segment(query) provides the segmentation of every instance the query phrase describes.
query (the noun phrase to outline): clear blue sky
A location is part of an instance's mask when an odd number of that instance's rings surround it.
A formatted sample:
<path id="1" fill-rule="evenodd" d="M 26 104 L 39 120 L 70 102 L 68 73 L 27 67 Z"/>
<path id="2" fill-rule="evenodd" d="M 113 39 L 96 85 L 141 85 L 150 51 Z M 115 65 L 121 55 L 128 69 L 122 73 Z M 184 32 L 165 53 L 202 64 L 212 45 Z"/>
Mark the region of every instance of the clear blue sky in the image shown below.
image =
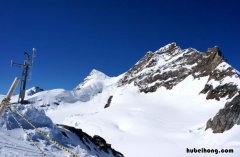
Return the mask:
<path id="1" fill-rule="evenodd" d="M 20 69 L 10 67 L 10 60 L 13 59 L 19 62 L 23 62 L 23 55 L 24 51 L 30 51 L 34 46 L 37 50 L 37 56 L 33 71 L 32 80 L 27 84 L 28 88 L 34 85 L 47 89 L 59 88 L 72 89 L 94 68 L 95 68 L 111 76 L 115 76 L 127 70 L 149 50 L 155 51 L 162 46 L 171 42 L 175 42 L 183 48 L 193 47 L 201 51 L 205 51 L 208 47 L 219 46 L 228 60 L 236 69 L 240 70 L 240 66 L 239 61 L 240 57 L 240 2 L 237 0 L 200 0 L 196 1 L 190 0 L 168 0 L 164 1 L 138 0 L 50 0 L 0 0 L 0 93 L 6 93 L 15 75 L 20 75 Z"/>

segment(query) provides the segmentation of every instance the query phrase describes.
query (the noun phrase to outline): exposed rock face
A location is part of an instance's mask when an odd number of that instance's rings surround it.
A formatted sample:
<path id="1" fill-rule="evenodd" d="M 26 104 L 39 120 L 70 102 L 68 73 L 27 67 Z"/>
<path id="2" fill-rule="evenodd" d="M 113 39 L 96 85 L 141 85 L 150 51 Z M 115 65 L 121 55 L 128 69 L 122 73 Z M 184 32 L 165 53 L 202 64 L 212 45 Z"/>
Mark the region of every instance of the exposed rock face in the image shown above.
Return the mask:
<path id="1" fill-rule="evenodd" d="M 103 138 L 97 135 L 95 135 L 92 137 L 87 134 L 80 129 L 77 129 L 73 127 L 64 125 L 57 125 L 64 128 L 76 134 L 85 145 L 87 148 L 87 149 L 91 150 L 90 146 L 91 144 L 92 143 L 96 145 L 97 147 L 98 148 L 94 150 L 98 152 L 99 152 L 103 151 L 108 154 L 112 154 L 115 157 L 124 157 L 124 155 L 117 151 L 110 147 L 112 146 L 106 142 Z M 66 136 L 66 133 L 64 132 L 61 133 L 65 136 Z"/>
<path id="2" fill-rule="evenodd" d="M 206 99 L 215 99 L 219 101 L 221 97 L 222 98 L 223 98 L 227 96 L 229 96 L 226 98 L 230 99 L 235 95 L 236 95 L 238 90 L 237 85 L 235 85 L 231 83 L 225 83 L 227 84 L 217 86 L 214 90 L 212 85 L 210 85 L 206 84 L 204 88 L 200 93 L 204 93 L 205 95 L 207 92 L 207 96 Z"/>
<path id="3" fill-rule="evenodd" d="M 209 79 L 213 79 L 219 81 L 220 81 L 226 77 L 227 76 L 232 76 L 236 74 L 237 74 L 232 67 L 228 67 L 228 68 L 222 71 L 218 69 L 214 69 L 212 73 L 210 73 L 210 75 Z"/>
<path id="4" fill-rule="evenodd" d="M 120 86 L 133 83 L 134 85 L 139 87 L 140 92 L 155 92 L 158 88 L 163 87 L 169 90 L 182 81 L 187 77 L 191 75 L 194 79 L 198 79 L 202 77 L 207 77 L 208 79 L 205 85 L 199 93 L 200 94 L 205 94 L 207 99 L 214 99 L 220 102 L 221 98 L 230 99 L 237 95 L 237 94 L 240 89 L 240 81 L 239 73 L 228 64 L 224 58 L 221 51 L 218 47 L 209 48 L 206 52 L 199 52 L 192 48 L 182 49 L 175 44 L 177 43 L 172 43 L 167 45 L 155 52 L 149 52 L 129 70 L 123 76 L 118 83 L 119 87 Z M 235 124 L 239 124 L 238 118 L 240 110 L 239 104 L 240 100 L 240 96 L 236 96 L 230 103 L 226 104 L 225 108 L 219 111 L 219 112 L 213 119 L 208 121 L 208 125 L 207 128 L 212 128 L 214 132 L 222 132 L 231 128 Z M 232 81 L 230 80 L 237 80 L 238 83 Z"/>
<path id="5" fill-rule="evenodd" d="M 221 133 L 232 128 L 235 124 L 240 124 L 240 91 L 239 94 L 235 97 L 234 97 L 232 101 L 226 104 L 224 108 L 220 110 L 219 111 L 215 116 L 213 119 L 209 119 L 207 123 L 206 129 L 210 128 L 212 129 L 214 133 Z"/>
<path id="6" fill-rule="evenodd" d="M 191 75 L 195 78 L 205 77 L 209 77 L 209 81 L 211 80 L 220 81 L 227 76 L 231 77 L 238 74 L 232 67 L 227 67 L 221 52 L 218 47 L 210 48 L 205 53 L 201 53 L 196 50 L 191 48 L 187 49 L 182 49 L 175 44 L 177 43 L 171 43 L 162 48 L 155 52 L 149 52 L 129 70 L 125 74 L 119 82 L 119 86 L 125 85 L 134 82 L 134 85 L 138 86 L 141 92 L 155 92 L 158 88 L 163 87 L 167 89 L 171 89 L 180 82 L 190 75 Z M 213 89 L 210 88 L 211 85 L 206 84 L 206 86 L 201 93 L 208 94 L 207 99 L 219 99 L 219 97 L 223 97 L 228 96 L 230 99 L 237 91 L 234 85 L 222 85 Z M 218 66 L 224 66 L 228 68 L 219 69 Z M 226 92 L 230 89 L 235 90 L 231 92 Z M 225 92 L 219 92 L 221 90 L 225 91 Z M 214 94 L 217 90 L 217 94 L 213 95 Z M 209 87 L 209 90 L 205 89 Z"/>
<path id="7" fill-rule="evenodd" d="M 183 63 L 184 58 L 182 57 L 183 51 L 177 45 L 176 47 L 176 43 L 172 43 L 162 48 L 154 53 L 153 52 L 149 52 L 127 72 L 126 72 L 124 76 L 119 82 L 119 86 L 127 84 L 134 82 L 134 85 L 138 86 L 141 92 L 153 92 L 157 90 L 158 88 L 162 86 L 168 89 L 172 89 L 175 85 L 187 77 L 191 72 L 191 70 L 186 67 L 184 67 L 182 63 Z M 191 49 L 190 51 L 184 53 L 192 53 Z"/>
<path id="8" fill-rule="evenodd" d="M 103 107 L 105 108 L 109 107 L 111 103 L 113 96 L 110 96 L 108 99 L 107 104 Z"/>

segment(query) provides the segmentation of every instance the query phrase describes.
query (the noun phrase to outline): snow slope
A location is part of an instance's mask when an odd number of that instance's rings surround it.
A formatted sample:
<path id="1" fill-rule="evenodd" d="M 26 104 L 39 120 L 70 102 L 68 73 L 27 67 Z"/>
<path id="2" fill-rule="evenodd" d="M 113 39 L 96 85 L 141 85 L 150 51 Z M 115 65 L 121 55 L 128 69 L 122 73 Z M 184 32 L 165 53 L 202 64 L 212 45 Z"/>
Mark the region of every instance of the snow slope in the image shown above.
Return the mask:
<path id="1" fill-rule="evenodd" d="M 219 102 L 214 100 L 206 100 L 205 96 L 191 90 L 192 88 L 200 90 L 207 81 L 207 77 L 200 80 L 195 80 L 191 77 L 189 77 L 179 84 L 172 90 L 167 90 L 163 88 L 154 93 L 149 94 L 139 93 L 135 86 L 131 85 L 124 88 L 117 89 L 114 94 L 111 106 L 105 110 L 104 107 L 106 100 L 102 101 L 98 98 L 87 103 L 77 102 L 73 104 L 66 104 L 67 107 L 59 108 L 55 110 L 48 110 L 47 115 L 51 117 L 54 122 L 61 123 L 81 128 L 91 135 L 98 134 L 102 136 L 114 146 L 118 150 L 128 157 L 146 157 L 144 156 L 158 157 L 162 156 L 175 157 L 195 156 L 197 155 L 186 154 L 186 148 L 235 148 L 235 154 L 240 153 L 239 144 L 239 138 L 235 137 L 240 128 L 237 127 L 230 131 L 234 133 L 227 132 L 220 135 L 212 134 L 210 130 L 204 132 L 206 121 L 222 107 L 226 101 Z M 104 93 L 99 97 L 107 97 L 103 95 L 108 93 Z M 198 156 L 207 156 L 205 153 Z"/>
<path id="2" fill-rule="evenodd" d="M 216 67 L 213 71 L 217 71 L 219 75 L 227 70 L 231 70 L 231 66 L 222 60 L 217 48 L 209 49 L 207 54 L 198 54 L 198 51 L 192 48 L 183 50 L 177 47 L 175 43 L 171 43 L 160 49 L 154 53 L 150 52 L 132 68 L 129 73 L 125 73 L 114 79 L 109 78 L 105 79 L 103 84 L 110 84 L 102 90 L 89 101 L 85 102 L 78 101 L 74 103 L 65 103 L 54 110 L 48 110 L 47 115 L 51 117 L 54 122 L 61 123 L 73 126 L 77 128 L 81 128 L 92 135 L 99 134 L 112 144 L 114 147 L 128 157 L 143 157 L 148 156 L 155 157 L 166 156 L 170 157 L 201 156 L 212 156 L 212 154 L 187 154 L 185 149 L 198 148 L 221 149 L 234 148 L 235 155 L 240 153 L 239 145 L 240 141 L 237 135 L 239 128 L 238 125 L 222 134 L 214 134 L 209 130 L 205 131 L 207 120 L 215 115 L 228 102 L 233 98 L 224 97 L 220 97 L 220 102 L 213 99 L 206 100 L 206 94 L 200 94 L 206 84 L 210 84 L 214 88 L 229 83 L 240 87 L 239 74 L 233 69 L 231 75 L 227 76 L 220 80 L 211 79 L 212 73 L 210 69 L 200 66 L 209 66 L 197 60 L 201 59 L 208 62 L 212 59 Z M 138 91 L 140 88 L 153 87 L 159 82 L 167 85 L 159 88 L 154 92 L 146 94 Z M 151 78 L 145 79 L 151 75 L 153 79 L 158 72 L 161 69 L 159 73 L 161 80 L 151 83 L 147 83 Z M 104 109 L 105 104 L 110 96 L 114 96 L 109 108 Z M 129 77 L 128 83 L 123 83 L 119 85 L 119 80 Z M 184 77 L 181 78 L 182 72 L 177 70 L 184 68 Z M 232 156 L 232 154 L 220 154 L 220 156 Z M 196 75 L 188 75 L 192 70 Z M 195 72 L 193 68 L 201 69 Z M 174 85 L 168 84 L 169 80 Z M 131 80 L 137 78 L 136 82 Z M 180 75 L 180 79 L 175 78 Z M 140 84 L 139 88 L 135 85 Z M 162 79 L 161 75 L 166 77 Z M 209 75 L 206 70 L 209 70 Z"/>

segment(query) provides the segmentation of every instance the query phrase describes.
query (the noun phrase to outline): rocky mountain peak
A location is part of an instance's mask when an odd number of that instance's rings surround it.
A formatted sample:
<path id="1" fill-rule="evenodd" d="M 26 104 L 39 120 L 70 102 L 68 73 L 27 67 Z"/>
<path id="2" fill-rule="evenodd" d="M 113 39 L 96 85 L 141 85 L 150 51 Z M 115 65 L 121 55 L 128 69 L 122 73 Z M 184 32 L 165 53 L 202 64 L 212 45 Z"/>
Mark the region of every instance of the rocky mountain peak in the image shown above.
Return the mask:
<path id="1" fill-rule="evenodd" d="M 118 83 L 119 86 L 123 86 L 132 83 L 139 88 L 140 92 L 148 93 L 149 92 L 155 92 L 159 88 L 164 87 L 169 90 L 170 90 L 179 83 L 189 76 L 191 76 L 195 79 L 200 79 L 206 76 L 208 79 L 202 91 L 197 91 L 201 94 L 205 94 L 207 99 L 213 99 L 220 101 L 221 99 L 230 100 L 213 118 L 208 120 L 207 128 L 212 128 L 214 133 L 223 132 L 232 128 L 236 124 L 240 124 L 240 98 L 240 77 L 239 72 L 227 63 L 219 47 L 215 46 L 212 48 L 208 48 L 206 52 L 200 52 L 192 48 L 182 49 L 174 43 L 171 43 L 154 52 L 149 52 L 124 74 Z"/>
<path id="2" fill-rule="evenodd" d="M 191 48 L 186 49 L 182 49 L 174 43 L 171 43 L 154 52 L 149 52 L 141 59 L 131 68 L 126 72 L 120 80 L 118 84 L 120 86 L 132 83 L 137 86 L 138 86 L 141 92 L 152 92 L 156 91 L 159 87 L 164 87 L 168 89 L 172 89 L 176 85 L 187 77 L 191 75 L 195 78 L 205 77 L 209 77 L 209 81 L 212 80 L 219 81 L 223 80 L 227 76 L 231 77 L 235 76 L 238 77 L 236 70 L 226 63 L 219 48 L 217 47 L 210 48 L 205 52 L 200 52 L 195 49 Z"/>
<path id="3" fill-rule="evenodd" d="M 218 46 L 214 46 L 213 48 L 208 48 L 207 53 L 213 53 L 215 58 L 219 60 L 223 60 L 226 61 L 225 57 L 224 57 L 222 52 Z"/>
<path id="4" fill-rule="evenodd" d="M 162 47 L 158 50 L 155 52 L 161 54 L 162 53 L 171 52 L 175 49 L 180 49 L 180 46 L 179 48 L 175 42 L 171 42 L 173 43 L 170 43 L 166 45 L 163 47 Z"/>
<path id="5" fill-rule="evenodd" d="M 219 47 L 217 46 L 213 46 L 215 47 L 209 48 L 208 47 L 207 52 L 210 53 L 214 53 L 218 55 L 219 57 L 223 57 L 223 55 Z"/>

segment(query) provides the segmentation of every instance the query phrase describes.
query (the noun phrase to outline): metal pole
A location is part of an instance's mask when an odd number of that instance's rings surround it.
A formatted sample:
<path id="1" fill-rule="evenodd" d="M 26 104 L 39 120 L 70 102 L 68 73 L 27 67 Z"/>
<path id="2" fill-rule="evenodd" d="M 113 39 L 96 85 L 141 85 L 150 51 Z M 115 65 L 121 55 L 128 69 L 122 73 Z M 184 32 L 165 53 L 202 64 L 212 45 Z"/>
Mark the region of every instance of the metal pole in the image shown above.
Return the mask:
<path id="1" fill-rule="evenodd" d="M 11 97 L 13 94 L 14 90 L 15 90 L 19 80 L 18 77 L 16 77 L 13 82 L 6 96 L 2 101 L 0 105 L 0 116 L 1 118 L 3 114 L 5 109 L 5 106 L 9 104 Z"/>
<path id="2" fill-rule="evenodd" d="M 27 52 L 23 53 L 25 54 L 25 58 L 23 67 L 22 78 L 20 86 L 20 92 L 18 101 L 19 103 L 23 103 L 24 101 L 26 88 L 26 84 L 28 73 L 29 68 L 30 64 L 30 56 Z"/>

